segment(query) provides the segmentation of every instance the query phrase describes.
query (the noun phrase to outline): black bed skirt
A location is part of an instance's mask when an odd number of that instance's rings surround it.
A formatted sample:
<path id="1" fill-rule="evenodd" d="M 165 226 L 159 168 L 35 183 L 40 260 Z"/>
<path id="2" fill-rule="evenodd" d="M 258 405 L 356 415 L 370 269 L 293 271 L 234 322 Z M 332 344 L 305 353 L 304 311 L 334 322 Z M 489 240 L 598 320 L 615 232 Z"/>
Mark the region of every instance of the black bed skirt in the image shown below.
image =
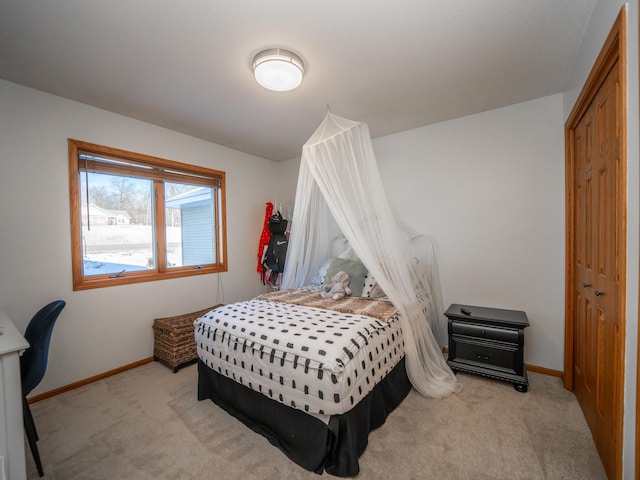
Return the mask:
<path id="1" fill-rule="evenodd" d="M 367 447 L 369 432 L 383 424 L 389 413 L 397 407 L 412 389 L 406 373 L 404 357 L 397 366 L 364 398 L 355 407 L 345 414 L 332 416 L 328 425 L 318 419 L 293 408 L 288 407 L 226 377 L 217 373 L 198 360 L 198 400 L 209 399 L 241 421 L 247 426 L 267 439 L 301 467 L 319 474 L 326 472 L 339 477 L 355 476 L 359 471 L 358 459 Z"/>

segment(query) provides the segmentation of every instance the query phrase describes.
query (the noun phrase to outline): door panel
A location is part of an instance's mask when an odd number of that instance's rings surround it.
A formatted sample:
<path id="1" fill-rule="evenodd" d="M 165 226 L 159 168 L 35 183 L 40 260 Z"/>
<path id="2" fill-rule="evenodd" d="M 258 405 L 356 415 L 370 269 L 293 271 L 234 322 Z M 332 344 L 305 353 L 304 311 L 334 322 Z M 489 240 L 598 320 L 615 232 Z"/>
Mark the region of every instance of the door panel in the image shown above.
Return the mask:
<path id="1" fill-rule="evenodd" d="M 611 67 L 577 125 L 574 137 L 574 216 L 575 220 L 573 273 L 575 280 L 574 352 L 573 373 L 575 392 L 591 430 L 604 465 L 611 478 L 616 478 L 617 457 L 619 450 L 619 393 L 618 384 L 621 380 L 620 364 L 617 360 L 620 346 L 619 331 L 620 274 L 618 241 L 622 224 L 618 219 L 622 212 L 619 191 L 621 173 L 619 151 L 620 133 L 618 122 L 619 69 L 617 60 Z"/>

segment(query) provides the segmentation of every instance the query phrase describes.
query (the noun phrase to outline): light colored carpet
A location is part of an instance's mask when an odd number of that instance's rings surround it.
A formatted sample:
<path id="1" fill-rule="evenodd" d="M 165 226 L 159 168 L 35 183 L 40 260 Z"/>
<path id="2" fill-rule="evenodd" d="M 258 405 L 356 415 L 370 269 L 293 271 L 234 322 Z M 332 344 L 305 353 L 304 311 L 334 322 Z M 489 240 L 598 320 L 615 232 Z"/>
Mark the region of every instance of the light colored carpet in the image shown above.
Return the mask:
<path id="1" fill-rule="evenodd" d="M 46 479 L 71 480 L 127 479 L 216 480 L 316 479 L 320 477 L 297 466 L 265 439 L 247 428 L 209 400 L 198 402 L 196 395 L 197 370 L 195 364 L 174 374 L 167 368 L 155 362 L 31 405 L 40 438 L 39 447 Z M 361 457 L 359 479 L 454 479 L 458 480 L 533 479 L 606 479 L 605 474 L 583 416 L 574 395 L 563 388 L 560 379 L 539 374 L 529 374 L 530 388 L 527 394 L 517 393 L 510 384 L 459 373 L 464 390 L 443 400 L 426 399 L 412 391 L 381 427 L 370 434 L 368 448 Z M 26 445 L 28 479 L 39 478 L 29 449 Z"/>

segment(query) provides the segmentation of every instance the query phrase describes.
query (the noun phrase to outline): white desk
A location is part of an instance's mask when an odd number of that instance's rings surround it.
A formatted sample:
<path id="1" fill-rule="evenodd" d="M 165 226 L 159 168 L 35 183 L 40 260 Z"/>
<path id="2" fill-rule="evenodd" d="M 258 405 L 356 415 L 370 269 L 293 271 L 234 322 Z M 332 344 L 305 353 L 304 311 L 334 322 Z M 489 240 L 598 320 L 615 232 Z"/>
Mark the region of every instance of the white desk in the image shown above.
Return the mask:
<path id="1" fill-rule="evenodd" d="M 4 466 L 4 472 L 0 471 L 0 479 L 22 480 L 26 479 L 26 472 L 23 423 L 21 384 L 19 354 L 30 346 L 3 311 L 0 311 L 0 457 L 4 457 L 0 462 L 0 470 Z"/>

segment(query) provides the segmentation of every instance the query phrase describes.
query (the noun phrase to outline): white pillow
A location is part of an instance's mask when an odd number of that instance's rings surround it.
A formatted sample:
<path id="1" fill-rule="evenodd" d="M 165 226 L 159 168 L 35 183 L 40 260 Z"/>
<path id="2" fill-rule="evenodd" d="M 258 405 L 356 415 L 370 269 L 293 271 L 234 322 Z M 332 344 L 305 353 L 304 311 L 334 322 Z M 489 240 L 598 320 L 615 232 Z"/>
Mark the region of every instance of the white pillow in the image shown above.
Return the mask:
<path id="1" fill-rule="evenodd" d="M 375 286 L 376 282 L 373 276 L 369 273 L 366 274 L 364 281 L 364 285 L 361 297 L 369 297 L 372 290 Z"/>
<path id="2" fill-rule="evenodd" d="M 374 298 L 374 299 L 387 297 L 386 295 L 377 283 L 374 277 L 368 272 L 365 278 L 365 283 L 363 288 L 362 297 Z"/>
<path id="3" fill-rule="evenodd" d="M 331 259 L 325 259 L 322 263 L 318 271 L 314 273 L 310 280 L 311 285 L 321 286 L 324 282 L 327 270 L 331 262 Z"/>
<path id="4" fill-rule="evenodd" d="M 358 256 L 352 248 L 350 245 L 348 248 L 339 255 L 338 254 L 338 258 L 345 259 L 354 260 L 359 261 L 360 260 Z"/>

